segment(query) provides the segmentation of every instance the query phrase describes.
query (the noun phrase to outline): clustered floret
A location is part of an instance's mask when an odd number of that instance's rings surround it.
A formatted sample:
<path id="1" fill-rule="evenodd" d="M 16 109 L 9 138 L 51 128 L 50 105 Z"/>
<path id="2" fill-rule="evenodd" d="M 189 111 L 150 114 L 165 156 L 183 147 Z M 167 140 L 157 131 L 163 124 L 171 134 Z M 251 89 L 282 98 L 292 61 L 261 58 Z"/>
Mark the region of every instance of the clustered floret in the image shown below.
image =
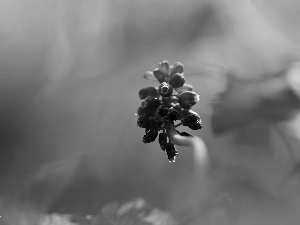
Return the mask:
<path id="1" fill-rule="evenodd" d="M 188 84 L 185 84 L 185 78 L 183 72 L 183 63 L 178 62 L 170 66 L 167 60 L 158 64 L 157 68 L 154 69 L 153 72 L 149 71 L 145 72 L 144 78 L 149 79 L 155 78 L 160 84 L 159 87 L 148 87 L 142 88 L 139 92 L 139 97 L 142 101 L 140 106 L 137 111 L 138 118 L 137 123 L 138 126 L 145 129 L 145 134 L 143 137 L 143 142 L 146 143 L 154 142 L 158 135 L 158 140 L 162 151 L 166 152 L 170 162 L 175 162 L 175 160 L 178 155 L 175 145 L 171 141 L 167 134 L 170 127 L 170 123 L 173 128 L 181 125 L 186 126 L 193 130 L 197 130 L 202 128 L 200 116 L 195 112 L 191 110 L 192 106 L 196 104 L 200 100 L 200 96 L 194 92 L 192 86 Z M 180 133 L 181 136 L 192 136 L 185 132 Z M 176 125 L 174 125 L 174 121 L 181 121 Z M 178 94 L 173 93 L 174 89 Z"/>

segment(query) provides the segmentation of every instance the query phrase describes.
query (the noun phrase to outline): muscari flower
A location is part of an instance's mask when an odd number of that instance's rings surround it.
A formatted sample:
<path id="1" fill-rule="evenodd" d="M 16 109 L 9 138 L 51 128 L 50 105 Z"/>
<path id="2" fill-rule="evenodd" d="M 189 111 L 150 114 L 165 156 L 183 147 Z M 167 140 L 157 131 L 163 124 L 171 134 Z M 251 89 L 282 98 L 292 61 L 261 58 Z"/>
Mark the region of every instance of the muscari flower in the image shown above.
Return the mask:
<path id="1" fill-rule="evenodd" d="M 156 80 L 160 83 L 159 87 L 148 87 L 142 88 L 139 92 L 139 97 L 142 101 L 140 106 L 137 111 L 138 118 L 137 125 L 142 128 L 145 128 L 146 133 L 143 138 L 143 143 L 149 143 L 155 141 L 157 137 L 162 151 L 166 151 L 170 162 L 174 162 L 178 153 L 174 145 L 191 145 L 192 143 L 193 136 L 184 132 L 181 133 L 174 128 L 181 125 L 186 126 L 194 130 L 202 128 L 200 116 L 196 113 L 190 110 L 200 99 L 200 96 L 194 92 L 192 85 L 185 83 L 185 79 L 183 73 L 183 67 L 182 63 L 176 63 L 170 66 L 167 61 L 162 61 L 152 72 L 148 71 L 144 74 L 144 78 L 150 80 Z M 181 120 L 181 123 L 174 126 L 174 120 Z M 173 90 L 177 91 L 179 94 L 173 94 Z M 164 131 L 158 135 L 159 130 Z"/>

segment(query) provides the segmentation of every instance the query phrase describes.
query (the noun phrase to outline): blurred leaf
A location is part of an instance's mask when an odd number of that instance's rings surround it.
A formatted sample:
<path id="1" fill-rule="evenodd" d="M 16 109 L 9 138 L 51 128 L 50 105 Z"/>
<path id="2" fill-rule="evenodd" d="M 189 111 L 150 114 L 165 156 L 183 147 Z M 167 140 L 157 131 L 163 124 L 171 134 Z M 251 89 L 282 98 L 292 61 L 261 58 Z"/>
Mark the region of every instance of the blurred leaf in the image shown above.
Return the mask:
<path id="1" fill-rule="evenodd" d="M 243 126 L 247 124 L 256 119 L 259 115 L 259 107 L 261 104 L 261 99 L 256 91 L 256 87 L 257 83 L 253 81 L 241 79 L 231 74 L 228 74 L 228 84 L 227 88 L 225 92 L 221 93 L 216 101 L 213 105 L 213 109 L 214 109 L 212 121 L 213 121 L 213 131 L 217 134 L 239 127 Z"/>
<path id="2" fill-rule="evenodd" d="M 213 129 L 216 134 L 236 128 L 244 126 L 252 122 L 260 119 L 269 120 L 273 122 L 283 121 L 292 117 L 300 108 L 300 100 L 291 84 L 288 83 L 288 79 L 293 70 L 293 65 L 287 68 L 289 69 L 282 70 L 277 73 L 273 74 L 257 79 L 243 79 L 231 74 L 228 75 L 228 86 L 226 91 L 220 94 L 219 98 L 214 105 L 213 120 Z"/>

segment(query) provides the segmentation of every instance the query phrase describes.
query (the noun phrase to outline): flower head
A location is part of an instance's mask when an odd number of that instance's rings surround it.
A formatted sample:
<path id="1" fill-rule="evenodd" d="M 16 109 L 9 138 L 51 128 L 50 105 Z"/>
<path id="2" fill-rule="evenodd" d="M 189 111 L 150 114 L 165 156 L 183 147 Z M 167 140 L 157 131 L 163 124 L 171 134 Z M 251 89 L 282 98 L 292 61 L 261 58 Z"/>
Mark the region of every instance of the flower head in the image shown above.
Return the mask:
<path id="1" fill-rule="evenodd" d="M 137 111 L 138 118 L 137 123 L 139 127 L 144 128 L 146 133 L 143 137 L 143 143 L 149 143 L 155 141 L 158 135 L 158 139 L 161 149 L 166 152 L 170 162 L 174 162 L 178 154 L 175 146 L 172 140 L 177 140 L 179 146 L 185 144 L 180 142 L 189 135 L 184 132 L 181 133 L 174 128 L 181 125 L 186 126 L 194 130 L 202 128 L 200 116 L 194 111 L 190 110 L 200 99 L 199 95 L 194 92 L 192 85 L 185 83 L 185 78 L 183 72 L 184 67 L 182 63 L 178 62 L 171 66 L 168 61 L 161 61 L 153 71 L 148 71 L 144 74 L 144 78 L 150 80 L 156 80 L 160 83 L 159 87 L 146 87 L 139 90 L 139 97 L 142 101 L 140 106 Z M 173 122 L 179 120 L 182 122 L 175 126 Z M 173 93 L 174 89 L 178 94 Z M 183 138 L 173 138 L 179 136 Z"/>
<path id="2" fill-rule="evenodd" d="M 182 63 L 178 62 L 173 65 L 169 65 L 169 61 L 161 61 L 153 71 L 148 71 L 144 74 L 144 78 L 150 80 L 156 80 L 160 83 L 166 82 L 167 83 L 173 88 L 179 88 L 184 86 L 185 82 L 185 78 L 183 73 L 184 67 Z M 190 89 L 190 85 L 187 85 L 188 89 Z"/>

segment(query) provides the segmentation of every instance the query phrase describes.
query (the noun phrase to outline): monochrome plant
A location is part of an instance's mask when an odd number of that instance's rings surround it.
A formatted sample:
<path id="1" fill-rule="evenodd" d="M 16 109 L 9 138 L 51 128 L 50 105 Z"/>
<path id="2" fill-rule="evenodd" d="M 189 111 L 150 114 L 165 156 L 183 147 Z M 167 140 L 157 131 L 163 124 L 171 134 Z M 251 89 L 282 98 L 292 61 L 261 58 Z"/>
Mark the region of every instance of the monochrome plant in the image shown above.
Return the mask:
<path id="1" fill-rule="evenodd" d="M 171 66 L 168 61 L 161 61 L 153 71 L 148 71 L 144 74 L 144 78 L 148 80 L 156 80 L 161 84 L 157 87 L 145 87 L 139 90 L 139 97 L 142 101 L 140 106 L 137 111 L 137 125 L 141 128 L 145 128 L 145 134 L 143 137 L 143 142 L 146 143 L 154 142 L 158 136 L 160 146 L 162 151 L 166 151 L 169 161 L 174 163 L 178 153 L 174 143 L 171 141 L 172 135 L 177 134 L 183 136 L 192 136 L 185 132 L 179 132 L 176 128 L 180 126 L 186 126 L 193 130 L 198 130 L 202 128 L 201 118 L 197 113 L 191 110 L 192 106 L 196 104 L 200 99 L 200 95 L 193 91 L 192 85 L 185 83 L 185 79 L 183 71 L 184 67 L 182 63 L 178 62 Z M 175 121 L 180 121 L 179 123 L 175 125 Z"/>

